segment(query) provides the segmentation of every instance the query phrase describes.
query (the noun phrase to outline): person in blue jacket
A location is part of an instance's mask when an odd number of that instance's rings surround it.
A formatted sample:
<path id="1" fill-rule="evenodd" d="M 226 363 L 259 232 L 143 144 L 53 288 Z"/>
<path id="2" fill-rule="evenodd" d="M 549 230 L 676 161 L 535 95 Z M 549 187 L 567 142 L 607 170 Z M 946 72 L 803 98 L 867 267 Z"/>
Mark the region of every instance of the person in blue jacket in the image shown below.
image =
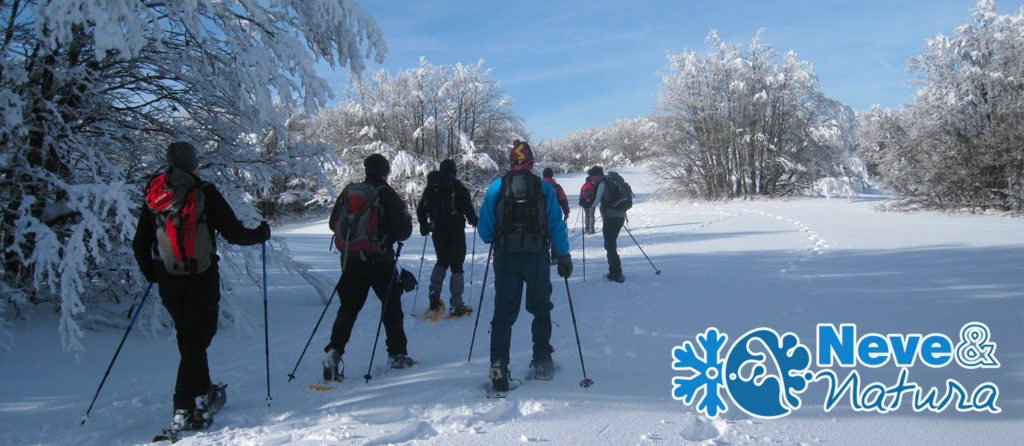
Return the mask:
<path id="1" fill-rule="evenodd" d="M 532 173 L 535 156 L 527 143 L 516 140 L 510 150 L 510 168 L 504 177 L 493 181 L 487 191 L 478 222 L 478 233 L 484 242 L 493 244 L 494 253 L 495 289 L 494 315 L 491 323 L 490 364 L 489 374 L 495 391 L 507 391 L 509 380 L 508 368 L 512 326 L 517 319 L 522 301 L 523 285 L 526 286 L 526 310 L 533 315 L 532 329 L 533 359 L 531 363 L 536 378 L 550 380 L 554 371 L 552 357 L 550 312 L 553 307 L 550 300 L 552 285 L 550 280 L 549 249 L 553 249 L 557 256 L 558 274 L 566 278 L 571 275 L 572 267 L 566 230 L 555 189 Z"/>

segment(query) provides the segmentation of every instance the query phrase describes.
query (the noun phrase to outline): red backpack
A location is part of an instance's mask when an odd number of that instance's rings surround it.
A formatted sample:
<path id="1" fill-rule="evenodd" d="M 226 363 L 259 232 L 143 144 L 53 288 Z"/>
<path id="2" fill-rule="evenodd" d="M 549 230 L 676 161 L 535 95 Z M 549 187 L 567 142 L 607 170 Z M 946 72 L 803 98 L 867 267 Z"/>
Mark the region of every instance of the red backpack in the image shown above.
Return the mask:
<path id="1" fill-rule="evenodd" d="M 198 274 L 207 270 L 213 263 L 214 246 L 212 233 L 206 221 L 204 188 L 211 183 L 199 181 L 190 174 L 182 170 L 173 168 L 149 181 L 145 193 L 147 206 L 154 212 L 156 219 L 157 251 L 166 271 L 173 275 L 185 275 Z"/>
<path id="2" fill-rule="evenodd" d="M 594 201 L 596 197 L 596 187 L 588 179 L 584 184 L 581 189 L 580 196 L 580 206 L 588 208 L 592 206 Z"/>
<path id="3" fill-rule="evenodd" d="M 380 228 L 383 211 L 383 206 L 380 199 L 380 194 L 385 186 L 375 186 L 365 183 L 351 183 L 342 191 L 335 205 L 334 213 L 332 217 L 335 247 L 340 251 L 359 252 L 364 259 L 368 255 L 381 253 L 381 240 L 382 232 Z"/>

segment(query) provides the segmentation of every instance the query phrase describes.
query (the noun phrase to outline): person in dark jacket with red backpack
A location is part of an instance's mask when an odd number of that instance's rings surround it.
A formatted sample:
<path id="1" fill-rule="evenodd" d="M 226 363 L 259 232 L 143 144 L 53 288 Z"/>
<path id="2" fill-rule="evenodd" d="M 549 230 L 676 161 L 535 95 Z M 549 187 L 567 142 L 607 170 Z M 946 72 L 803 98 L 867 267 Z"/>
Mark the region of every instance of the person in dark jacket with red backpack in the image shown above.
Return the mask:
<path id="1" fill-rule="evenodd" d="M 148 281 L 157 283 L 160 296 L 174 323 L 180 357 L 173 400 L 174 413 L 171 430 L 178 431 L 205 427 L 212 423 L 212 416 L 226 401 L 225 385 L 212 385 L 209 373 L 207 350 L 217 329 L 220 293 L 215 237 L 218 232 L 230 243 L 238 245 L 260 244 L 270 238 L 270 226 L 264 221 L 255 229 L 245 229 L 215 185 L 199 180 L 196 148 L 188 142 L 176 142 L 169 145 L 167 152 L 168 170 L 155 176 L 148 182 L 145 193 L 146 201 L 140 212 L 132 245 L 137 264 Z"/>
<path id="2" fill-rule="evenodd" d="M 443 312 L 443 303 L 440 298 L 443 283 L 447 270 L 452 270 L 449 285 L 451 307 L 449 317 L 460 317 L 470 313 L 471 309 L 465 305 L 462 296 L 464 289 L 464 263 L 466 255 L 466 244 L 465 225 L 467 221 L 472 226 L 476 226 L 478 218 L 474 209 L 468 189 L 457 178 L 457 166 L 454 160 L 446 159 L 440 163 L 439 170 L 428 173 L 426 187 L 416 209 L 421 235 L 426 236 L 431 233 L 437 260 L 430 276 L 429 291 L 429 312 Z"/>
<path id="3" fill-rule="evenodd" d="M 547 166 L 543 171 L 543 176 L 542 180 L 552 185 L 556 191 L 557 201 L 562 211 L 563 220 L 566 224 L 570 216 L 570 211 L 569 202 L 563 188 L 556 181 L 553 177 L 553 169 Z M 552 246 L 551 255 L 551 264 L 553 265 L 557 263 L 557 254 Z"/>
<path id="4" fill-rule="evenodd" d="M 597 186 L 603 175 L 603 169 L 599 166 L 594 166 L 588 170 L 588 176 L 581 188 L 580 195 L 580 205 L 584 212 L 584 231 L 586 235 L 594 235 L 596 219 L 595 214 L 595 200 Z"/>
<path id="5" fill-rule="evenodd" d="M 402 199 L 386 182 L 391 169 L 389 161 L 380 154 L 372 154 L 364 159 L 365 179 L 363 183 L 351 183 L 340 195 L 333 208 L 328 226 L 335 232 L 335 243 L 342 251 L 343 270 L 338 285 L 338 293 L 341 304 L 334 322 L 329 343 L 324 349 L 326 353 L 323 363 L 325 379 L 343 380 L 343 367 L 338 368 L 358 314 L 364 305 L 371 287 L 382 304 L 382 320 L 386 334 L 386 344 L 389 357 L 388 366 L 392 368 L 405 368 L 414 364 L 413 360 L 407 356 L 407 340 L 404 331 L 400 297 L 403 292 L 396 263 L 394 243 L 408 239 L 412 231 L 411 217 Z M 337 238 L 341 214 L 351 208 L 346 204 L 349 188 L 360 184 L 372 186 L 376 193 L 376 197 L 369 197 L 367 206 L 372 206 L 374 198 L 379 199 L 379 209 L 370 215 L 370 224 L 376 227 L 361 229 L 371 234 L 357 243 Z"/>

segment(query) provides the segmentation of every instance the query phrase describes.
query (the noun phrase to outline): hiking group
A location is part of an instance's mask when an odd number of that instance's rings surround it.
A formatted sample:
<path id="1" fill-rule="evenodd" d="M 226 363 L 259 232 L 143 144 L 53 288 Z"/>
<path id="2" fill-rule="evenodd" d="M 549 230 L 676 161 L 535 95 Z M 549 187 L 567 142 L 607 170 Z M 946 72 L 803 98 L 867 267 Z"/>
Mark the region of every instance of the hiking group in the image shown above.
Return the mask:
<path id="1" fill-rule="evenodd" d="M 530 368 L 535 379 L 549 380 L 553 377 L 550 264 L 567 281 L 573 270 L 567 231 L 570 208 L 565 192 L 554 179 L 552 169 L 546 167 L 543 179 L 533 173 L 535 158 L 530 145 L 516 139 L 509 151 L 509 171 L 489 184 L 478 216 L 474 210 L 473 197 L 459 178 L 455 161 L 448 159 L 427 175 L 427 185 L 415 209 L 421 236 L 430 235 L 437 256 L 428 282 L 429 313 L 443 312 L 442 285 L 449 270 L 449 318 L 461 317 L 474 311 L 464 300 L 465 223 L 475 227 L 482 242 L 489 244 L 488 265 L 494 258 L 494 313 L 491 322 L 489 376 L 493 391 L 508 391 L 511 333 L 525 298 L 525 308 L 533 317 L 531 328 L 533 352 Z M 144 277 L 158 286 L 160 296 L 174 323 L 180 359 L 173 399 L 174 412 L 170 434 L 211 425 L 213 415 L 226 401 L 225 386 L 211 382 L 206 351 L 217 329 L 220 289 L 215 238 L 219 232 L 229 244 L 256 245 L 270 239 L 270 226 L 264 221 L 254 229 L 245 228 L 213 184 L 200 180 L 197 150 L 188 142 L 174 142 L 167 147 L 167 167 L 148 181 L 133 243 L 134 256 Z M 333 235 L 333 245 L 340 251 L 341 273 L 334 291 L 341 300 L 322 362 L 324 380 L 341 381 L 344 377 L 343 355 L 357 317 L 372 289 L 383 306 L 377 330 L 385 329 L 389 368 L 400 369 L 416 364 L 408 355 L 401 299 L 402 294 L 417 288 L 417 277 L 397 267 L 403 244 L 412 234 L 412 218 L 402 198 L 387 184 L 391 164 L 383 155 L 373 154 L 364 159 L 365 180 L 348 184 L 336 199 L 328 223 Z M 605 176 L 601 167 L 593 166 L 580 193 L 585 233 L 594 235 L 594 206 L 601 209 L 610 280 L 624 282 L 616 240 L 632 200 L 630 188 L 616 172 Z"/>

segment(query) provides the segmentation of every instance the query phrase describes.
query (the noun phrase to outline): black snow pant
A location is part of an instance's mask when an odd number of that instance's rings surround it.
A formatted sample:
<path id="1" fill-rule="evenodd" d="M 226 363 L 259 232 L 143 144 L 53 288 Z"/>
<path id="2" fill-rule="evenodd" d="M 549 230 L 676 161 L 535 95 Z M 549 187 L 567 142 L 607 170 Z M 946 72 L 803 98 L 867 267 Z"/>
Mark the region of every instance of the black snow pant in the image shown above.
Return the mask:
<path id="1" fill-rule="evenodd" d="M 451 294 L 450 301 L 452 307 L 464 305 L 462 297 L 464 290 L 464 263 L 466 255 L 466 244 L 464 227 L 436 230 L 431 234 L 437 260 L 430 277 L 429 292 L 430 296 L 440 296 L 446 272 L 450 269 L 452 274 L 449 284 L 449 290 Z"/>
<path id="2" fill-rule="evenodd" d="M 208 366 L 207 350 L 217 330 L 219 307 L 219 273 L 216 263 L 206 271 L 194 276 L 177 276 L 168 274 L 162 270 L 158 272 L 159 294 L 174 323 L 178 348 L 180 357 L 173 399 L 174 409 L 195 409 L 195 398 L 208 392 L 212 386 Z"/>
<path id="3" fill-rule="evenodd" d="M 617 238 L 625 222 L 625 217 L 605 217 L 603 220 L 603 225 L 604 247 L 607 253 L 607 258 L 609 266 L 609 275 L 615 277 L 622 274 L 621 261 L 617 251 Z"/>
<path id="4" fill-rule="evenodd" d="M 507 253 L 496 249 L 494 255 L 495 308 L 492 323 L 490 350 L 490 360 L 492 364 L 500 362 L 508 366 L 512 326 L 517 319 L 523 299 L 523 285 L 526 284 L 526 310 L 533 315 L 531 330 L 533 345 L 533 360 L 550 359 L 553 348 L 550 343 L 552 329 L 550 312 L 553 307 L 550 298 L 552 291 L 547 250 L 534 253 Z"/>
<path id="5" fill-rule="evenodd" d="M 325 348 L 325 353 L 332 348 L 343 354 L 358 314 L 365 303 L 371 286 L 378 299 L 382 302 L 383 322 L 386 334 L 387 351 L 390 356 L 407 354 L 407 339 L 404 332 L 401 299 L 402 289 L 397 282 L 398 274 L 393 260 L 380 263 L 372 263 L 348 257 L 348 264 L 342 274 L 339 284 L 340 307 L 333 325 L 329 344 Z M 385 297 L 391 280 L 397 281 L 391 284 L 390 298 Z"/>

